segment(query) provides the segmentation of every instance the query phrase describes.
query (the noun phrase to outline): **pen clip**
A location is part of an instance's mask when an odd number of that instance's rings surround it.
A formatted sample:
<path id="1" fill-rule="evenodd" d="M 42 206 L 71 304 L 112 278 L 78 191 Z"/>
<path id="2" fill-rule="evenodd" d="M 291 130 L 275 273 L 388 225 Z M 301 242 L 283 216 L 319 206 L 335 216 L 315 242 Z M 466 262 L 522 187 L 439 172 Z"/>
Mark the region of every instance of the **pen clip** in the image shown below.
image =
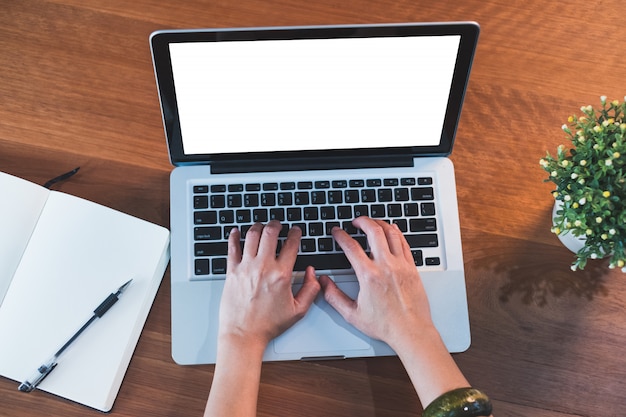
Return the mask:
<path id="1" fill-rule="evenodd" d="M 36 373 L 32 375 L 29 379 L 21 383 L 18 389 L 23 392 L 30 392 L 34 390 L 52 371 L 57 366 L 57 362 L 53 359 L 42 365 L 37 369 Z"/>

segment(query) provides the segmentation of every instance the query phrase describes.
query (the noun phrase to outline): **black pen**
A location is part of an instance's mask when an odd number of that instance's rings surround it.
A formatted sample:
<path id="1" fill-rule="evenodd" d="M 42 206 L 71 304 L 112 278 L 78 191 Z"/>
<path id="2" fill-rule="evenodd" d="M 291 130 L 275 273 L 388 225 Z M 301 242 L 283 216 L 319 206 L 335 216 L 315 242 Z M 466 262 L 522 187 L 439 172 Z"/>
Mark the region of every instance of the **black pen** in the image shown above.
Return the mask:
<path id="1" fill-rule="evenodd" d="M 48 376 L 53 369 L 57 366 L 57 361 L 60 355 L 77 339 L 79 335 L 97 319 L 103 316 L 118 300 L 120 295 L 125 291 L 132 281 L 131 279 L 120 287 L 115 293 L 111 293 L 94 311 L 92 317 L 65 343 L 49 360 L 42 364 L 32 376 L 27 380 L 21 383 L 18 389 L 23 392 L 32 392 L 44 378 Z"/>

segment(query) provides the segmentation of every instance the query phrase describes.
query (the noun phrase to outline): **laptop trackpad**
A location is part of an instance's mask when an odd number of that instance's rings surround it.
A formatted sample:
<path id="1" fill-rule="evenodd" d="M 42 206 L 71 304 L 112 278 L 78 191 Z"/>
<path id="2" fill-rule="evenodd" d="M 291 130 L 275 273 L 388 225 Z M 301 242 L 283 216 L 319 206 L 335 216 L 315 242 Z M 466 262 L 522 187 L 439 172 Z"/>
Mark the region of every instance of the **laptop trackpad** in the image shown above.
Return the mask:
<path id="1" fill-rule="evenodd" d="M 364 350 L 371 349 L 370 338 L 347 323 L 323 298 L 320 293 L 305 317 L 280 336 L 274 340 L 274 349 L 277 354 L 290 353 L 302 353 L 302 356 L 333 355 L 343 355 L 344 351 Z M 358 282 L 342 282 L 337 284 L 349 297 L 355 298 L 359 289 Z M 301 285 L 294 285 L 294 293 L 299 289 Z"/>

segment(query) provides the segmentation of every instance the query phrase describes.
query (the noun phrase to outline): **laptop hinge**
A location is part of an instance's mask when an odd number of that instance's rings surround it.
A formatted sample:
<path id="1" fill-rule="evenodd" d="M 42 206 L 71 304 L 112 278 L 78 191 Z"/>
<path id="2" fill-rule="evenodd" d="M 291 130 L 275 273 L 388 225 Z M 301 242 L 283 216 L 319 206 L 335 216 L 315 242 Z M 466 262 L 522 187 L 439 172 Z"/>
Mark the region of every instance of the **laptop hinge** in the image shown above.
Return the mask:
<path id="1" fill-rule="evenodd" d="M 297 171 L 344 169 L 378 168 L 393 167 L 409 167 L 413 166 L 413 155 L 392 155 L 390 156 L 378 156 L 367 158 L 360 157 L 351 159 L 344 157 L 332 157 L 269 159 L 215 161 L 211 163 L 211 173 L 218 174 L 260 172 Z"/>

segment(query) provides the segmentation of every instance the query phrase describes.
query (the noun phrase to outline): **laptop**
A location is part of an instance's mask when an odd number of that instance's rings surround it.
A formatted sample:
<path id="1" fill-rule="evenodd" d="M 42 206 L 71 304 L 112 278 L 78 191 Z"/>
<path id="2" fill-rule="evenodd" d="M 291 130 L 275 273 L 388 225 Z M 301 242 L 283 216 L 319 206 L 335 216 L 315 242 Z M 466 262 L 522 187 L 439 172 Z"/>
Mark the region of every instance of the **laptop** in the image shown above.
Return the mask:
<path id="1" fill-rule="evenodd" d="M 329 274 L 347 294 L 355 298 L 360 288 L 349 264 L 329 233 L 333 226 L 341 226 L 368 251 L 367 239 L 350 221 L 363 214 L 397 224 L 405 234 L 426 289 L 434 322 L 450 352 L 465 351 L 471 344 L 454 170 L 447 156 L 451 153 L 479 32 L 478 24 L 471 22 L 176 30 L 155 31 L 149 38 L 171 164 L 171 279 L 172 357 L 178 364 L 212 364 L 216 358 L 219 304 L 226 275 L 226 238 L 235 224 L 244 233 L 254 223 L 280 219 L 285 231 L 296 225 L 304 231 L 294 271 L 293 288 L 297 292 L 307 265 L 315 266 L 318 274 Z M 319 296 L 305 317 L 266 347 L 264 361 L 365 357 L 395 354 L 387 344 L 370 338 L 351 326 Z"/>

